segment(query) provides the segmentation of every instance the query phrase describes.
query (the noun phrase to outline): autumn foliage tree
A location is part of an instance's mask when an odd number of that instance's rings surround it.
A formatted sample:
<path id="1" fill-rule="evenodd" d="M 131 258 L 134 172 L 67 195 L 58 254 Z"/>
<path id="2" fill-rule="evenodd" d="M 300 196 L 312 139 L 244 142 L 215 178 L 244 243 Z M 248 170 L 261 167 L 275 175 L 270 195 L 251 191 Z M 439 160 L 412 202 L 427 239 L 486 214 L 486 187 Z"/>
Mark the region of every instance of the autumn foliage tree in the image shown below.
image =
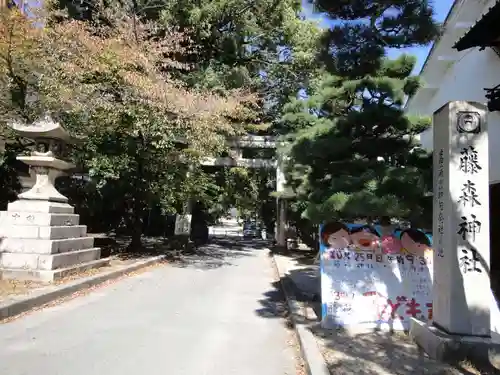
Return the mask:
<path id="1" fill-rule="evenodd" d="M 245 130 L 252 134 L 275 134 L 279 132 L 279 122 L 284 104 L 302 88 L 306 85 L 317 66 L 316 55 L 322 31 L 314 21 L 305 19 L 302 15 L 302 2 L 297 0 L 191 0 L 120 0 L 130 18 L 155 21 L 161 26 L 176 27 L 189 37 L 196 48 L 172 55 L 175 60 L 184 63 L 179 65 L 176 76 L 194 88 L 208 88 L 224 95 L 236 88 L 244 88 L 252 92 L 260 105 L 252 106 L 253 116 L 245 122 Z M 274 171 L 248 172 L 240 169 L 225 173 L 215 173 L 212 169 L 197 186 L 205 200 L 203 205 L 212 207 L 214 213 L 222 210 L 221 202 L 236 204 L 241 211 L 249 211 L 249 201 L 254 210 L 265 212 L 270 217 L 274 216 L 275 198 L 262 196 L 274 178 Z M 67 11 L 70 16 L 94 24 L 109 24 L 109 19 L 102 11 L 112 7 L 115 0 L 103 1 L 95 0 L 72 1 L 68 0 L 58 0 L 53 2 L 55 8 Z M 242 181 L 246 181 L 244 189 L 235 189 Z M 219 184 L 222 174 L 224 175 L 224 186 Z"/>
<path id="2" fill-rule="evenodd" d="M 33 121 L 47 113 L 60 121 L 75 135 L 85 137 L 85 141 L 73 156 L 80 167 L 88 171 L 95 187 L 109 199 L 106 203 L 112 206 L 119 202 L 124 207 L 122 220 L 132 234 L 132 247 L 140 246 L 144 213 L 151 204 L 161 204 L 164 209 L 172 209 L 188 195 L 193 188 L 193 181 L 178 177 L 184 176 L 188 165 L 195 165 L 200 158 L 217 153 L 224 145 L 225 137 L 240 132 L 238 119 L 245 119 L 245 106 L 241 104 L 252 99 L 234 89 L 223 96 L 187 87 L 171 76 L 170 71 L 180 63 L 166 57 L 184 53 L 190 46 L 184 35 L 172 29 L 130 18 L 121 8 L 107 8 L 107 24 L 93 24 L 79 21 L 46 11 L 38 17 L 26 17 L 17 11 L 2 11 L 0 38 L 0 120 L 4 127 L 11 121 Z"/>

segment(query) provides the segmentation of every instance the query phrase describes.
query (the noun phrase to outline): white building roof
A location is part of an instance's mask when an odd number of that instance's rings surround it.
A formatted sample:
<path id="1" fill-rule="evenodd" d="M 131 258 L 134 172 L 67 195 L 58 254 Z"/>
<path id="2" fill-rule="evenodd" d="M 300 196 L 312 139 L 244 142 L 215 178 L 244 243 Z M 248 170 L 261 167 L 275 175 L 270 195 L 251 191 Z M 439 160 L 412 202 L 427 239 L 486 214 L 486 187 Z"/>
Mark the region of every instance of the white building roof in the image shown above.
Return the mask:
<path id="1" fill-rule="evenodd" d="M 405 106 L 406 112 L 419 115 L 431 115 L 432 112 L 428 106 L 432 98 L 437 91 L 447 72 L 467 51 L 460 52 L 453 48 L 454 44 L 475 24 L 496 0 L 455 0 L 452 5 L 444 22 L 442 32 L 440 36 L 433 44 L 419 74 L 422 80 L 422 86 L 413 97 L 409 98 Z"/>

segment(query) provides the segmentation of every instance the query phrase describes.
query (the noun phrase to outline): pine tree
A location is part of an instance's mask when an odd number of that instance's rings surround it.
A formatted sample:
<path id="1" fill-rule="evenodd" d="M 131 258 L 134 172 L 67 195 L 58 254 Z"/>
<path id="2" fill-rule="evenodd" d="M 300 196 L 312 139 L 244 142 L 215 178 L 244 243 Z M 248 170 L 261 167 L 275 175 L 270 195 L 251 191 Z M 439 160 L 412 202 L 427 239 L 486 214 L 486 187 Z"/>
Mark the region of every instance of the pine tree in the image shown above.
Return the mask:
<path id="1" fill-rule="evenodd" d="M 324 37 L 321 58 L 324 67 L 315 81 L 308 87 L 308 100 L 292 100 L 287 106 L 282 125 L 292 133 L 288 178 L 297 195 L 295 208 L 303 217 L 316 222 L 334 218 L 348 219 L 387 216 L 412 219 L 421 218 L 424 211 L 424 194 L 430 191 L 431 172 L 430 157 L 418 147 L 416 136 L 430 125 L 429 119 L 407 117 L 402 109 L 407 97 L 413 95 L 419 86 L 418 78 L 411 75 L 417 59 L 404 54 L 392 60 L 387 57 L 387 48 L 401 48 L 428 44 L 437 34 L 439 28 L 434 21 L 432 9 L 425 0 L 359 1 L 333 1 L 319 0 L 315 5 L 317 9 L 325 13 L 333 20 L 335 25 Z"/>

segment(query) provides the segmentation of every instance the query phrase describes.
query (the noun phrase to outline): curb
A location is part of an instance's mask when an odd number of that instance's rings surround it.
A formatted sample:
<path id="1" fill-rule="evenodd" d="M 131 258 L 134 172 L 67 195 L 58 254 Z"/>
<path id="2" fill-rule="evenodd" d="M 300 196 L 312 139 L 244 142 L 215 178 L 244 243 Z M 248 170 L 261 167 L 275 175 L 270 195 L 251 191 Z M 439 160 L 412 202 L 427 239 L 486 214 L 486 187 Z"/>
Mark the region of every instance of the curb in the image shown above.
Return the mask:
<path id="1" fill-rule="evenodd" d="M 18 300 L 0 303 L 0 325 L 3 320 L 19 315 L 34 308 L 40 307 L 57 299 L 68 296 L 76 292 L 87 289 L 113 279 L 116 279 L 126 274 L 154 264 L 166 259 L 166 255 L 162 255 L 151 258 L 128 265 L 118 269 L 80 279 L 63 285 L 55 286 L 50 286 L 33 292 L 33 293 Z"/>
<path id="2" fill-rule="evenodd" d="M 307 328 L 307 321 L 313 320 L 317 321 L 317 317 L 312 308 L 301 306 L 297 299 L 292 285 L 293 281 L 284 273 L 279 268 L 278 263 L 275 258 L 274 254 L 271 253 L 274 266 L 279 275 L 282 289 L 284 293 L 287 304 L 291 314 L 292 322 L 298 338 L 301 353 L 305 363 L 308 375 L 331 375 L 324 358 L 320 351 L 316 340 L 312 332 Z"/>

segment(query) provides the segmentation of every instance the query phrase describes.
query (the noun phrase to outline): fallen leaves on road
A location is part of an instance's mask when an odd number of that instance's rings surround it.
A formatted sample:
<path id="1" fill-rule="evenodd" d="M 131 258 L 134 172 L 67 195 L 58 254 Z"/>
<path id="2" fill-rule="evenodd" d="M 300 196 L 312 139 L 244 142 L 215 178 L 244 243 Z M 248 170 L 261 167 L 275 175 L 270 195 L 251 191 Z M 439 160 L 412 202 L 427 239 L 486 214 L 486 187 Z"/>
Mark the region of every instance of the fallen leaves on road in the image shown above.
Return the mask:
<path id="1" fill-rule="evenodd" d="M 36 289 L 49 285 L 48 283 L 44 283 L 31 281 L 7 280 L 0 280 L 0 300 L 16 295 L 27 294 Z"/>
<path id="2" fill-rule="evenodd" d="M 14 296 L 27 295 L 35 290 L 52 285 L 60 285 L 82 278 L 88 277 L 120 268 L 138 261 L 139 259 L 122 259 L 118 257 L 113 257 L 108 265 L 100 267 L 72 273 L 51 283 L 46 282 L 15 280 L 4 280 L 0 279 L 0 302 Z"/>
<path id="3" fill-rule="evenodd" d="M 306 375 L 307 373 L 306 369 L 306 365 L 301 353 L 300 346 L 298 340 L 297 334 L 294 330 L 290 330 L 290 338 L 288 342 L 289 346 L 293 348 L 295 357 L 296 370 L 296 374 L 299 375 Z"/>

